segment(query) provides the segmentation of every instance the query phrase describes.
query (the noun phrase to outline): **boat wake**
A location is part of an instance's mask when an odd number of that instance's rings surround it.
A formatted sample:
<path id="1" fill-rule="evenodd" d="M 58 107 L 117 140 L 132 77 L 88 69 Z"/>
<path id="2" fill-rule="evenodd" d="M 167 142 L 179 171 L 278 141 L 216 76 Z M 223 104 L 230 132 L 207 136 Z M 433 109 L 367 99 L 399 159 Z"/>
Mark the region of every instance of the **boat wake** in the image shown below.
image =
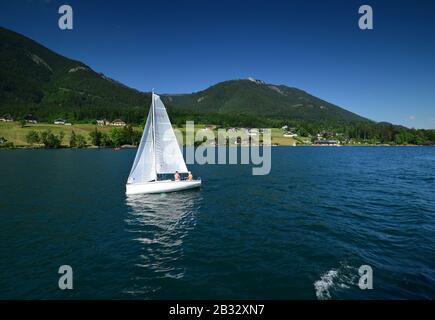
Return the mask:
<path id="1" fill-rule="evenodd" d="M 320 280 L 315 281 L 314 284 L 315 293 L 318 300 L 325 300 L 332 299 L 335 291 L 345 290 L 351 288 L 351 286 L 357 285 L 357 269 L 347 265 L 344 265 L 336 269 L 332 269 L 326 272 L 321 275 Z"/>

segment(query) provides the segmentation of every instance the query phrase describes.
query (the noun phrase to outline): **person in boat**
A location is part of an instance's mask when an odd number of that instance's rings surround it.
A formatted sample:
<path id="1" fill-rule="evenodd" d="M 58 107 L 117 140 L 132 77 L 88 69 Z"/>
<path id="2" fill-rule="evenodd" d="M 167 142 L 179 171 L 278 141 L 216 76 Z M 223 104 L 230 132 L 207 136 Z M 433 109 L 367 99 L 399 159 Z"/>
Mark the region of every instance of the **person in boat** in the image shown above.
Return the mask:
<path id="1" fill-rule="evenodd" d="M 176 181 L 180 181 L 180 175 L 177 170 L 174 175 L 175 182 Z"/>
<path id="2" fill-rule="evenodd" d="M 193 179 L 193 176 L 190 170 L 188 173 L 188 175 L 187 180 L 190 181 L 194 180 Z"/>

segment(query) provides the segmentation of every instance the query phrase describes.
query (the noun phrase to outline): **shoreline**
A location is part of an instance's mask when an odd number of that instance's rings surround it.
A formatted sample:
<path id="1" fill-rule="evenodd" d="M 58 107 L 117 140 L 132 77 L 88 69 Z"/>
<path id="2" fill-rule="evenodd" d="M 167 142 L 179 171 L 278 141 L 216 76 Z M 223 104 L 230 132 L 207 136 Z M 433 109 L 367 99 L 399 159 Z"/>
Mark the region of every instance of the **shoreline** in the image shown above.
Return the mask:
<path id="1" fill-rule="evenodd" d="M 81 148 L 75 147 L 64 146 L 57 148 L 48 148 L 41 146 L 24 146 L 4 147 L 0 147 L 0 151 L 3 150 L 108 150 L 119 151 L 123 149 L 137 149 L 137 146 L 127 145 L 117 147 L 107 147 L 89 146 Z M 327 146 L 323 145 L 298 145 L 294 146 L 290 145 L 269 145 L 270 147 L 291 148 L 305 147 L 314 148 L 327 148 L 350 147 L 435 147 L 435 145 L 388 145 L 360 144 L 355 144 L 353 145 Z M 226 145 L 226 147 L 264 147 L 264 145 L 255 145 L 251 146 L 243 145 Z M 225 145 L 221 145 L 217 146 L 206 146 L 209 147 L 225 147 Z M 184 144 L 183 148 L 187 146 Z M 196 149 L 199 146 L 195 146 Z"/>
<path id="2" fill-rule="evenodd" d="M 77 136 L 86 141 L 87 146 L 80 145 L 85 149 L 96 148 L 114 148 L 112 143 L 104 143 L 108 145 L 112 147 L 99 147 L 91 145 L 90 134 L 96 130 L 102 135 L 106 135 L 110 141 L 113 139 L 111 135 L 115 129 L 122 130 L 117 127 L 107 126 L 102 126 L 90 123 L 78 123 L 71 126 L 67 126 L 41 122 L 37 124 L 25 124 L 22 128 L 20 123 L 16 122 L 0 122 L 0 149 L 43 149 L 46 147 L 39 142 L 31 145 L 27 139 L 27 135 L 32 131 L 36 131 L 39 135 L 43 132 L 49 130 L 57 137 L 62 136 L 61 145 L 53 146 L 64 149 L 70 149 L 69 142 L 73 133 Z M 295 138 L 283 136 L 283 128 L 270 128 L 271 136 L 271 141 L 266 141 L 272 146 L 287 147 L 308 147 L 312 146 L 321 147 L 333 147 L 338 145 L 314 145 L 310 143 L 310 137 L 301 137 Z M 417 141 L 422 143 L 418 145 L 412 144 L 395 144 L 393 140 L 386 143 L 375 142 L 377 140 L 367 141 L 354 140 L 349 143 L 340 144 L 339 146 L 348 147 L 362 146 L 363 147 L 374 146 L 378 147 L 383 146 L 425 146 L 433 144 L 433 141 Z M 132 126 L 132 131 L 127 133 L 131 135 L 142 130 L 141 126 Z M 205 124 L 195 124 L 195 133 L 205 129 Z M 138 143 L 130 137 L 121 141 L 117 141 L 117 143 Z M 217 144 L 206 141 L 204 145 L 201 140 L 201 145 L 208 147 L 215 146 Z M 249 146 L 244 144 L 236 144 L 230 143 L 231 147 L 239 146 L 244 147 Z M 255 141 L 255 146 L 262 146 L 263 142 L 259 136 L 260 141 Z M 185 128 L 177 128 L 181 134 L 185 134 Z M 219 135 L 214 128 L 212 131 L 215 137 Z M 248 130 L 245 128 L 240 128 L 237 130 Z M 128 148 L 124 144 L 122 148 Z M 405 143 L 409 141 L 401 141 Z M 224 140 L 222 145 L 224 146 Z"/>

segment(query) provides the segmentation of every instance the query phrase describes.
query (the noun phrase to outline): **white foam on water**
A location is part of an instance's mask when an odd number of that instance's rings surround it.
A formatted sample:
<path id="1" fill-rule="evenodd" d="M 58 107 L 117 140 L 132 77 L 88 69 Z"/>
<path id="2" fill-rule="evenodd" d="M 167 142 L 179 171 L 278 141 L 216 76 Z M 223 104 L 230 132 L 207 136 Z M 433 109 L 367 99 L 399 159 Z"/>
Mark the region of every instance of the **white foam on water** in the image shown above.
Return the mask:
<path id="1" fill-rule="evenodd" d="M 314 284 L 315 292 L 317 299 L 322 300 L 332 299 L 332 290 L 335 289 L 339 291 L 350 289 L 353 286 L 357 285 L 358 279 L 358 273 L 357 269 L 341 261 L 339 268 L 329 270 L 321 275 L 320 280 L 315 281 Z"/>
<path id="2" fill-rule="evenodd" d="M 329 291 L 332 287 L 334 284 L 334 279 L 338 277 L 338 271 L 333 269 L 321 275 L 321 279 L 317 281 L 314 282 L 314 286 L 316 295 L 319 300 L 324 300 L 331 299 L 331 295 Z"/>

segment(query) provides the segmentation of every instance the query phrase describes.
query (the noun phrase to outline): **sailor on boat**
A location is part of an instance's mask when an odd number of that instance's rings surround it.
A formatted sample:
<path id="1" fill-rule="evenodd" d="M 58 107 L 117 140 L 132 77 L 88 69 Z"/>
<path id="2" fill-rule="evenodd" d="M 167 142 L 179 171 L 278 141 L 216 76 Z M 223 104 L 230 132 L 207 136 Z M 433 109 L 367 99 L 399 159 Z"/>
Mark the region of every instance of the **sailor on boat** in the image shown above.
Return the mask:
<path id="1" fill-rule="evenodd" d="M 174 175 L 175 182 L 176 181 L 180 181 L 180 175 L 177 170 Z"/>

